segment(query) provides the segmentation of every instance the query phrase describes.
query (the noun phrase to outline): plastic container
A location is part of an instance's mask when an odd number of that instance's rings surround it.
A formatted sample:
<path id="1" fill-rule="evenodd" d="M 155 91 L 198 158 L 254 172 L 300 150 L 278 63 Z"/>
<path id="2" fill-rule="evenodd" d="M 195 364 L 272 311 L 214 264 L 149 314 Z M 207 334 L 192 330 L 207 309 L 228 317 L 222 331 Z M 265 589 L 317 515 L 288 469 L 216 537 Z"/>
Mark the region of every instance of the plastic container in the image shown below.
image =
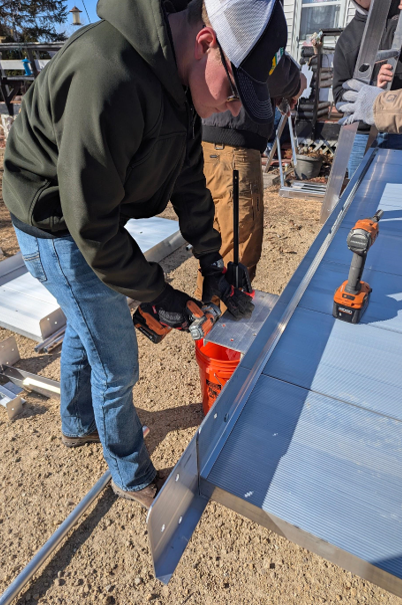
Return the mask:
<path id="1" fill-rule="evenodd" d="M 208 343 L 204 345 L 202 340 L 196 342 L 196 358 L 199 368 L 200 377 L 202 392 L 203 413 L 206 415 L 215 402 L 223 387 L 233 374 L 240 361 L 241 353 L 212 343 Z"/>
<path id="2" fill-rule="evenodd" d="M 314 157 L 297 154 L 297 164 L 295 167 L 295 173 L 297 178 L 301 180 L 309 180 L 318 176 L 320 172 L 323 161 L 323 157 Z"/>

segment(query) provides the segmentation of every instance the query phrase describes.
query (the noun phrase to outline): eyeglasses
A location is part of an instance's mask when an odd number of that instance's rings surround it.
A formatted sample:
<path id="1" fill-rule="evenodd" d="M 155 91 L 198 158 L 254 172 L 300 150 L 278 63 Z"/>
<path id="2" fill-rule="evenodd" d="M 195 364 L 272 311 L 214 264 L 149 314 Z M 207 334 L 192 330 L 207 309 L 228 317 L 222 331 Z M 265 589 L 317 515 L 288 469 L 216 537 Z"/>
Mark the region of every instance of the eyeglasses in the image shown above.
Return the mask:
<path id="1" fill-rule="evenodd" d="M 238 92 L 235 85 L 231 79 L 227 65 L 226 59 L 223 52 L 222 48 L 220 44 L 217 39 L 217 43 L 220 53 L 221 59 L 230 85 L 231 93 L 232 94 L 227 97 L 227 102 L 230 103 L 234 102 L 239 101 L 241 100 Z"/>

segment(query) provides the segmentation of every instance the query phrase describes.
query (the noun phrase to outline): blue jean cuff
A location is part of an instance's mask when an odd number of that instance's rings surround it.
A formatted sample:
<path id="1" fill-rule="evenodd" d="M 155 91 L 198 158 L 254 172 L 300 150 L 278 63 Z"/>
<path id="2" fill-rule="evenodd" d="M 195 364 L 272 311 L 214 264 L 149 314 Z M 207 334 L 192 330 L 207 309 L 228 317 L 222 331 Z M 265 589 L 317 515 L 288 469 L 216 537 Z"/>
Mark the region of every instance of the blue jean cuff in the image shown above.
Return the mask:
<path id="1" fill-rule="evenodd" d="M 91 434 L 92 433 L 97 429 L 95 420 L 91 425 L 90 429 L 86 432 L 82 434 L 78 435 L 74 434 L 70 434 L 62 429 L 62 432 L 65 437 L 77 438 L 81 438 Z"/>
<path id="2" fill-rule="evenodd" d="M 156 477 L 157 473 L 156 469 L 152 469 L 152 474 L 149 475 L 151 478 L 144 481 L 143 483 L 136 487 L 131 489 L 127 489 L 127 488 L 123 486 L 118 482 L 113 479 L 114 483 L 122 490 L 128 492 L 134 492 L 139 491 L 146 488 L 147 487 L 153 482 Z"/>

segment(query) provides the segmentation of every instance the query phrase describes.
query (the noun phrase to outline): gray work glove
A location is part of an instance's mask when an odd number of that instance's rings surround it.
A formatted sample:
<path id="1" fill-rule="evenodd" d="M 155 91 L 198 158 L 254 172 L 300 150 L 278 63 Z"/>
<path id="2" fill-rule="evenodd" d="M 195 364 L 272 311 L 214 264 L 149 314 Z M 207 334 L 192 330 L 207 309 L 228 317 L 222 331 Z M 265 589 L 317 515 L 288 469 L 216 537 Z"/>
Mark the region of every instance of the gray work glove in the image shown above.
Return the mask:
<path id="1" fill-rule="evenodd" d="M 337 111 L 347 114 L 338 123 L 342 125 L 350 124 L 354 122 L 362 121 L 369 125 L 374 125 L 374 104 L 378 95 L 384 92 L 381 88 L 375 86 L 367 85 L 356 79 L 350 79 L 342 85 L 345 90 L 343 94 L 342 101 L 336 104 Z"/>

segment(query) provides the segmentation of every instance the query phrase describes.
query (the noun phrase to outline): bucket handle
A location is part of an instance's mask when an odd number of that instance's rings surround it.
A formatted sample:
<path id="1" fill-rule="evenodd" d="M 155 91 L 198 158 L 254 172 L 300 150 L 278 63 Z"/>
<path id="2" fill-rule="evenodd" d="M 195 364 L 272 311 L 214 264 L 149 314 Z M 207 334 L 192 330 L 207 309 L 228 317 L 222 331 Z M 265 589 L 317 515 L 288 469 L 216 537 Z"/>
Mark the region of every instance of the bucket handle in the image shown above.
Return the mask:
<path id="1" fill-rule="evenodd" d="M 221 382 L 219 378 L 215 372 L 214 374 L 214 378 L 216 378 L 216 379 L 222 388 L 224 386 Z"/>

